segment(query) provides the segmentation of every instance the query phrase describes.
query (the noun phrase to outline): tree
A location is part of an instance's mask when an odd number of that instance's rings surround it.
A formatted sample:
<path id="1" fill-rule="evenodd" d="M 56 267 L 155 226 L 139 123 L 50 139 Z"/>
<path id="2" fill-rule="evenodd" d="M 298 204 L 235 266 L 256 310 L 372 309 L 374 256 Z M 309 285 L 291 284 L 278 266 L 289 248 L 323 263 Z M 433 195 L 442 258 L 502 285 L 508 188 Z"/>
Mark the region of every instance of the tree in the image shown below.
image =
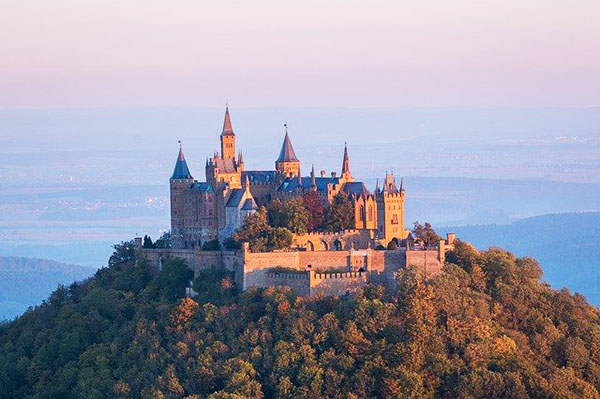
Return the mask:
<path id="1" fill-rule="evenodd" d="M 433 229 L 430 223 L 426 222 L 423 226 L 418 221 L 414 222 L 413 234 L 416 238 L 421 240 L 425 246 L 428 246 L 438 242 L 441 238 Z"/>
<path id="2" fill-rule="evenodd" d="M 158 294 L 159 294 L 162 299 L 169 302 L 173 302 L 180 298 L 185 296 L 185 290 L 188 286 L 194 275 L 194 272 L 189 268 L 184 260 L 180 258 L 170 258 L 164 263 L 158 276 L 153 281 L 153 291 Z"/>
<path id="3" fill-rule="evenodd" d="M 120 264 L 135 262 L 136 258 L 136 254 L 134 240 L 128 241 L 122 241 L 121 243 L 113 245 L 114 251 L 109 259 L 108 266 L 112 266 Z"/>
<path id="4" fill-rule="evenodd" d="M 283 227 L 297 234 L 302 234 L 307 232 L 310 216 L 304 205 L 304 201 L 302 197 L 296 197 L 283 201 L 276 199 L 270 202 L 267 207 L 267 219 L 269 224 L 273 227 Z"/>
<path id="5" fill-rule="evenodd" d="M 271 228 L 267 221 L 267 210 L 262 206 L 258 211 L 246 217 L 241 228 L 235 231 L 233 235 L 233 239 L 239 242 L 248 242 L 251 250 L 256 252 L 260 252 L 266 250 L 267 243 Z"/>
<path id="6" fill-rule="evenodd" d="M 218 239 L 213 239 L 215 240 L 205 241 L 202 245 L 201 251 L 217 251 L 221 250 L 221 245 Z"/>
<path id="7" fill-rule="evenodd" d="M 268 249 L 273 250 L 278 250 L 288 248 L 290 247 L 293 241 L 293 235 L 287 228 L 278 227 L 271 230 L 269 237 L 268 244 Z"/>
<path id="8" fill-rule="evenodd" d="M 155 247 L 153 243 L 151 238 L 147 235 L 145 235 L 144 234 L 142 247 L 145 248 L 153 248 Z"/>
<path id="9" fill-rule="evenodd" d="M 321 196 L 315 191 L 311 191 L 304 195 L 303 198 L 304 206 L 309 216 L 307 227 L 308 231 L 316 231 L 322 227 L 325 213 L 325 209 L 323 205 L 323 200 Z"/>
<path id="10" fill-rule="evenodd" d="M 170 231 L 167 231 L 162 234 L 160 238 L 156 240 L 154 244 L 156 248 L 171 248 L 172 246 L 172 235 Z"/>
<path id="11" fill-rule="evenodd" d="M 272 228 L 267 222 L 267 210 L 262 206 L 256 213 L 247 216 L 242 227 L 233 233 L 233 240 L 240 242 L 248 242 L 251 250 L 255 252 L 261 252 L 276 249 L 283 249 L 287 248 L 292 244 L 293 238 L 293 234 L 287 229 L 283 227 Z"/>
<path id="12" fill-rule="evenodd" d="M 354 213 L 353 206 L 347 195 L 341 191 L 334 196 L 333 201 L 326 214 L 325 223 L 325 229 L 331 232 L 335 232 L 354 228 Z"/>

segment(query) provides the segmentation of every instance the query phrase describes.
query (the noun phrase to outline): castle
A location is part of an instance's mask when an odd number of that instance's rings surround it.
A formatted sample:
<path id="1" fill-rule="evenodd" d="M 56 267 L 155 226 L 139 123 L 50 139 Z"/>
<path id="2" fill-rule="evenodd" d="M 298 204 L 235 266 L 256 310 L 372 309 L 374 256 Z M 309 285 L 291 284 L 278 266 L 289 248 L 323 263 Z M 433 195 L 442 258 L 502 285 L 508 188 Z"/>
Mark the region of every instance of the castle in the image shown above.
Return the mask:
<path id="1" fill-rule="evenodd" d="M 317 177 L 313 166 L 309 176 L 301 176 L 301 161 L 296 156 L 287 128 L 274 170 L 246 170 L 241 150 L 236 154 L 236 139 L 228 107 L 226 107 L 223 127 L 220 137 L 221 151 L 206 160 L 205 168 L 206 182 L 195 181 L 190 172 L 181 146 L 170 182 L 171 218 L 171 231 L 175 248 L 195 248 L 204 242 L 217 239 L 221 242 L 230 237 L 236 229 L 240 228 L 246 216 L 277 198 L 284 200 L 314 191 L 319 194 L 325 204 L 330 204 L 340 191 L 344 192 L 353 203 L 355 230 L 360 231 L 360 239 L 354 240 L 354 245 L 360 247 L 368 244 L 387 245 L 391 240 L 400 241 L 406 239 L 409 233 L 404 227 L 404 192 L 403 181 L 398 188 L 393 174 L 386 174 L 382 188 L 378 184 L 374 193 L 370 192 L 363 182 L 356 181 L 350 171 L 350 164 L 347 145 L 344 149 L 341 172 L 339 176 L 334 171 L 328 177 L 323 169 Z M 309 249 L 330 249 L 326 241 L 305 240 L 301 243 Z"/>
<path id="2" fill-rule="evenodd" d="M 194 271 L 209 267 L 222 267 L 235 273 L 236 284 L 242 289 L 282 285 L 289 286 L 299 295 L 323 295 L 340 294 L 357 289 L 369 282 L 388 284 L 395 284 L 394 274 L 399 268 L 413 265 L 424 268 L 427 273 L 433 274 L 441 272 L 447 247 L 451 247 L 455 236 L 451 235 L 432 246 L 425 246 L 415 240 L 405 227 L 404 212 L 405 191 L 403 181 L 397 186 L 394 176 L 387 172 L 381 187 L 378 179 L 375 191 L 371 193 L 364 183 L 355 180 L 351 173 L 348 149 L 344 147 L 341 173 L 332 172 L 328 177 L 323 170 L 317 177 L 313 166 L 309 176 L 302 176 L 300 162 L 295 153 L 286 127 L 282 145 L 273 170 L 246 170 L 241 150 L 236 154 L 236 138 L 227 106 L 220 138 L 221 150 L 205 161 L 205 182 L 194 180 L 188 167 L 181 144 L 170 183 L 172 248 L 142 248 L 142 238 L 135 238 L 136 247 L 145 258 L 159 267 L 164 259 L 171 256 L 183 258 Z M 337 194 L 342 193 L 350 200 L 354 214 L 354 228 L 338 232 L 312 231 L 305 234 L 294 234 L 293 247 L 286 251 L 254 253 L 245 242 L 240 250 L 203 250 L 202 244 L 208 242 L 225 242 L 243 223 L 246 217 L 276 199 L 285 200 L 316 191 L 326 208 Z M 392 243 L 393 250 L 384 250 Z"/>

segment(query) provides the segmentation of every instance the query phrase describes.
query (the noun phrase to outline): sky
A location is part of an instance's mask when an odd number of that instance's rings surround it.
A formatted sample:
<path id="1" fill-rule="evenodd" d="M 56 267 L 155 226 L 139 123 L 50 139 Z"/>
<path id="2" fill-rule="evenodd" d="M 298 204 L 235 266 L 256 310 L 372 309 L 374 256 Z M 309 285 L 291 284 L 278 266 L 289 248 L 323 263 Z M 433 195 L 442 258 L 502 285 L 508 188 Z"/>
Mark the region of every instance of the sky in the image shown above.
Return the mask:
<path id="1" fill-rule="evenodd" d="M 45 108 L 145 106 L 220 106 L 227 100 L 237 107 L 292 106 L 393 107 L 397 106 L 488 107 L 585 107 L 600 106 L 600 0 L 413 0 L 334 0 L 270 1 L 137 0 L 0 0 L 0 108 Z"/>

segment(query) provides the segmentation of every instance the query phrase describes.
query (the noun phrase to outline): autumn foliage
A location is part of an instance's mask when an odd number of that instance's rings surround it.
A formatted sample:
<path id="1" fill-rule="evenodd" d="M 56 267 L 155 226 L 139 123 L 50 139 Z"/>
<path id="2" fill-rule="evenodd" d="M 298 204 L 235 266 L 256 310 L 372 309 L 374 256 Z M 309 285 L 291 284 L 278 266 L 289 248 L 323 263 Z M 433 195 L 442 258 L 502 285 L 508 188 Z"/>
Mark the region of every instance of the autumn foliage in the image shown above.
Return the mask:
<path id="1" fill-rule="evenodd" d="M 554 290 L 540 281 L 541 269 L 535 259 L 515 257 L 506 251 L 496 248 L 481 252 L 459 240 L 442 274 L 430 280 L 412 267 L 397 274 L 397 288 L 387 290 L 380 286 L 368 286 L 354 296 L 313 299 L 294 297 L 288 289 L 266 289 L 237 292 L 228 272 L 208 269 L 193 281 L 199 296 L 193 299 L 183 297 L 184 271 L 176 260 L 158 273 L 127 253 L 114 254 L 111 267 L 100 270 L 92 280 L 56 290 L 46 302 L 14 321 L 0 326 L 0 397 L 5 398 L 470 398 L 599 398 L 600 380 L 600 313 L 581 296 Z M 130 251 L 129 245 L 116 251 Z"/>

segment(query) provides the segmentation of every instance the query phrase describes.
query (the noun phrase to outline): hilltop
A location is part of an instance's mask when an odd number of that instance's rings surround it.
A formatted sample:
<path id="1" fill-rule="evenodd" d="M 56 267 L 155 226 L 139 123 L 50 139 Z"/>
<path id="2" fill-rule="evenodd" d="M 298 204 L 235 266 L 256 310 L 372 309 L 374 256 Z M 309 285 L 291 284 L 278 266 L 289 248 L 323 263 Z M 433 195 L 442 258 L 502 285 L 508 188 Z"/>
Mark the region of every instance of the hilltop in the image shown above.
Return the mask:
<path id="1" fill-rule="evenodd" d="M 183 297 L 192 272 L 181 259 L 166 260 L 160 273 L 136 258 L 133 243 L 118 245 L 106 268 L 99 270 L 91 280 L 56 290 L 47 301 L 11 323 L 0 326 L 0 396 L 4 398 L 243 398 L 302 398 L 425 397 L 520 398 L 575 397 L 598 398 L 600 386 L 600 312 L 579 295 L 573 295 L 567 290 L 556 291 L 540 281 L 542 270 L 533 258 L 518 258 L 500 248 L 480 252 L 460 240 L 447 257 L 444 272 L 429 280 L 412 267 L 398 271 L 396 289 L 387 292 L 382 286 L 367 285 L 354 295 L 308 299 L 293 296 L 289 289 L 269 288 L 236 292 L 231 274 L 217 270 L 203 270 L 194 281 L 194 290 L 200 294 L 194 299 Z"/>

